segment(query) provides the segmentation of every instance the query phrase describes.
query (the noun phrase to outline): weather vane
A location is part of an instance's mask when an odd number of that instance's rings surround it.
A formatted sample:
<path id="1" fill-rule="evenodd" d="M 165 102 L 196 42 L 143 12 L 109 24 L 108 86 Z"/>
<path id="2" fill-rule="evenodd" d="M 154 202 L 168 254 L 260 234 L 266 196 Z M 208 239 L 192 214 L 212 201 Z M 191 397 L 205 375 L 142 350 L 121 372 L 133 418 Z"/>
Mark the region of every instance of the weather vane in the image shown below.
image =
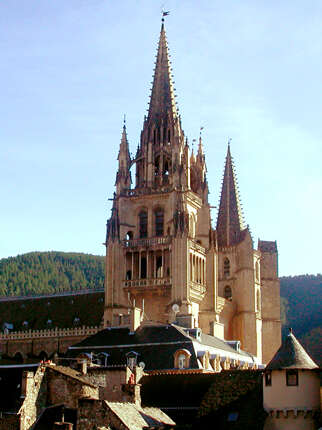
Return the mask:
<path id="1" fill-rule="evenodd" d="M 164 11 L 163 7 L 162 10 L 162 22 L 164 22 L 164 17 L 169 15 L 170 13 L 170 11 Z"/>

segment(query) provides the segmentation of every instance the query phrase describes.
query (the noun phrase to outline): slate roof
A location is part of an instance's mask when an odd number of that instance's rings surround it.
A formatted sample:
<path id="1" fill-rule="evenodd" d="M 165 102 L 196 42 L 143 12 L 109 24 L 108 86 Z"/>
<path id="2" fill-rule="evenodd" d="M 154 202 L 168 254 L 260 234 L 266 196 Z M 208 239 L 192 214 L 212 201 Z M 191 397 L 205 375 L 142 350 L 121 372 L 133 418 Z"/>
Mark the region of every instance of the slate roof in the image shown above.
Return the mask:
<path id="1" fill-rule="evenodd" d="M 296 369 L 317 369 L 318 365 L 313 361 L 299 342 L 291 331 L 290 332 L 283 341 L 281 346 L 272 359 L 265 368 L 268 370 Z"/>
<path id="2" fill-rule="evenodd" d="M 202 332 L 201 337 L 201 342 L 203 345 L 207 345 L 227 352 L 241 355 L 248 358 L 252 356 L 248 353 L 240 349 L 238 351 L 232 347 L 227 343 L 225 341 L 214 336 L 209 335 Z"/>
<path id="3" fill-rule="evenodd" d="M 157 326 L 142 326 L 133 333 L 127 328 L 108 328 L 101 331 L 94 335 L 90 336 L 79 343 L 73 346 L 68 349 L 68 356 L 74 357 L 79 355 L 82 351 L 98 353 L 103 351 L 109 354 L 108 365 L 115 365 L 126 364 L 126 352 L 134 351 L 138 354 L 137 363 L 145 362 L 145 370 L 164 369 L 169 369 L 173 368 L 173 357 L 175 352 L 179 349 L 187 349 L 191 354 L 191 367 L 198 368 L 198 363 L 194 351 L 193 344 L 191 338 L 182 331 L 173 325 L 159 325 Z"/>
<path id="4" fill-rule="evenodd" d="M 52 328 L 64 328 L 75 327 L 75 318 L 80 318 L 76 325 L 83 326 L 99 326 L 102 320 L 104 309 L 104 291 L 95 291 L 88 290 L 84 291 L 74 291 L 60 294 L 32 297 L 0 297 L 0 330 L 3 330 L 4 323 L 8 323 L 13 324 L 13 331 L 30 330 L 28 329 L 36 330 Z M 23 325 L 26 320 L 28 325 Z M 48 324 L 49 319 L 52 323 Z"/>
<path id="5" fill-rule="evenodd" d="M 163 412 L 159 409 L 151 407 L 147 408 L 142 408 L 138 406 L 134 403 L 127 403 L 111 402 L 105 401 L 105 403 L 123 423 L 128 429 L 135 430 L 141 430 L 147 427 L 161 427 L 165 425 L 174 426 L 175 422 Z"/>
<path id="6" fill-rule="evenodd" d="M 145 366 L 144 369 L 148 371 L 153 370 L 166 370 L 174 368 L 174 355 L 177 350 L 182 349 L 186 349 L 191 354 L 190 361 L 190 369 L 199 369 L 198 358 L 198 352 L 204 350 L 214 348 L 221 351 L 221 356 L 231 355 L 248 361 L 252 361 L 252 357 L 244 351 L 237 351 L 232 347 L 222 340 L 202 333 L 199 340 L 195 336 L 189 335 L 189 331 L 173 324 L 159 324 L 157 325 L 142 325 L 134 332 L 130 332 L 130 329 L 125 327 L 109 328 L 103 330 L 70 347 L 69 347 L 67 356 L 72 357 L 78 356 L 83 352 L 98 354 L 103 351 L 109 355 L 107 362 L 108 366 L 112 366 L 126 364 L 127 360 L 126 354 L 134 350 L 137 354 L 137 363 L 144 362 Z"/>

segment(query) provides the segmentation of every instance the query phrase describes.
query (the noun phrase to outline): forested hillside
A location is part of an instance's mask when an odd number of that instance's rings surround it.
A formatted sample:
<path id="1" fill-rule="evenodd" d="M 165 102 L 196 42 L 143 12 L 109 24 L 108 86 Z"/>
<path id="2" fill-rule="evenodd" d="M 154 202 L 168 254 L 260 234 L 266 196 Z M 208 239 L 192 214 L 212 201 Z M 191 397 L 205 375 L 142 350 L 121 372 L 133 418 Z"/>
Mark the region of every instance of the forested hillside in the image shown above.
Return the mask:
<path id="1" fill-rule="evenodd" d="M 295 334 L 314 359 L 322 364 L 321 360 L 322 354 L 322 344 L 321 342 L 322 328 L 321 307 L 322 303 L 322 274 L 315 275 L 305 275 L 290 277 L 281 277 L 281 310 L 283 326 L 283 333 L 285 334 L 288 327 L 292 327 Z"/>
<path id="2" fill-rule="evenodd" d="M 90 289 L 99 289 L 104 288 L 104 257 L 84 254 L 55 252 L 34 252 L 0 260 L 0 295 L 5 296 L 53 294 L 64 291 Z"/>
<path id="3" fill-rule="evenodd" d="M 41 253 L 34 252 L 14 257 L 0 260 L 0 296 L 53 294 L 58 292 L 91 289 L 104 289 L 104 257 L 74 253 L 50 252 Z M 281 278 L 281 313 L 284 335 L 288 327 L 292 327 L 296 335 L 316 360 L 320 360 L 321 355 L 321 336 L 322 332 L 321 309 L 322 275 L 306 275 Z"/>

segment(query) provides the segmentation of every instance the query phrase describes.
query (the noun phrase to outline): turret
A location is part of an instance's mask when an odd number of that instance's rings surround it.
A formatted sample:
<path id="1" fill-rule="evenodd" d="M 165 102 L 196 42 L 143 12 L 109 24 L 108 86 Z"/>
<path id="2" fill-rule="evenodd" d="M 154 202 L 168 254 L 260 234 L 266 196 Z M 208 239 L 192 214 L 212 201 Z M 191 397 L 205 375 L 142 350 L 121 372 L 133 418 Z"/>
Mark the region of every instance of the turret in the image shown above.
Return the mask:
<path id="1" fill-rule="evenodd" d="M 268 429 L 284 430 L 288 429 L 297 430 L 312 430 L 317 428 L 314 417 L 318 415 L 320 404 L 320 386 L 319 369 L 317 365 L 311 358 L 296 338 L 291 330 L 284 340 L 281 346 L 265 369 L 263 384 L 263 396 L 264 408 L 269 415 L 266 420 L 264 430 Z"/>

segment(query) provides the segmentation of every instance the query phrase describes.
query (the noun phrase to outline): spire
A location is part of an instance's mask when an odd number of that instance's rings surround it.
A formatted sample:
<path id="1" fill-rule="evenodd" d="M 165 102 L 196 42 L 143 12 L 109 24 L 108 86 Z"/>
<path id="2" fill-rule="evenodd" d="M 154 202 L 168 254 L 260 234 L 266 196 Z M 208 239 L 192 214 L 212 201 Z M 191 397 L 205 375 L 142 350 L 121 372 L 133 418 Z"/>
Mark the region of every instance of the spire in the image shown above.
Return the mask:
<path id="1" fill-rule="evenodd" d="M 167 116 L 170 111 L 173 117 L 177 117 L 177 110 L 175 101 L 174 90 L 171 75 L 171 66 L 169 58 L 168 48 L 164 24 L 164 18 L 162 22 L 155 67 L 154 74 L 153 83 L 149 107 L 148 119 L 159 119 Z"/>
<path id="2" fill-rule="evenodd" d="M 129 150 L 129 146 L 127 138 L 126 126 L 125 117 L 124 117 L 122 134 L 121 139 L 120 147 L 118 157 L 119 164 L 118 171 L 116 177 L 117 194 L 119 194 L 123 189 L 130 188 L 131 184 L 131 175 L 130 171 L 131 163 L 131 159 Z"/>
<path id="3" fill-rule="evenodd" d="M 118 160 L 123 157 L 125 158 L 128 164 L 130 163 L 130 159 L 129 146 L 127 136 L 126 124 L 125 115 L 124 117 L 123 124 L 123 128 L 122 133 L 120 147 L 118 158 Z"/>
<path id="4" fill-rule="evenodd" d="M 220 203 L 217 221 L 217 234 L 219 246 L 229 246 L 237 244 L 241 239 L 241 233 L 245 228 L 244 226 L 237 185 L 234 169 L 233 162 L 230 151 L 230 143 L 229 141 L 227 152 L 225 166 Z"/>

